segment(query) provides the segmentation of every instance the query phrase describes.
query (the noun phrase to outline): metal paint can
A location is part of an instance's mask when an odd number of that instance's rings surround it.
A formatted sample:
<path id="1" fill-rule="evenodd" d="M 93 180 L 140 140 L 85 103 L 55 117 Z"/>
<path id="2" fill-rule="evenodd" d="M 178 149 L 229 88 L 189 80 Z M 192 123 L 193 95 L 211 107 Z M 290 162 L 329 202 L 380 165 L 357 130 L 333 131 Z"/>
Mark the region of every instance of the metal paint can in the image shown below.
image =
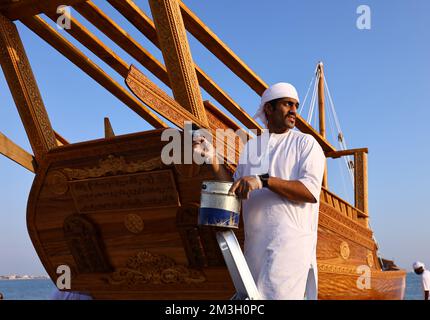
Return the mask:
<path id="1" fill-rule="evenodd" d="M 234 182 L 207 181 L 203 181 L 201 189 L 201 197 L 198 224 L 200 225 L 231 228 L 237 229 L 239 225 L 239 221 L 241 204 L 240 199 L 235 195 L 229 195 L 228 192 Z"/>

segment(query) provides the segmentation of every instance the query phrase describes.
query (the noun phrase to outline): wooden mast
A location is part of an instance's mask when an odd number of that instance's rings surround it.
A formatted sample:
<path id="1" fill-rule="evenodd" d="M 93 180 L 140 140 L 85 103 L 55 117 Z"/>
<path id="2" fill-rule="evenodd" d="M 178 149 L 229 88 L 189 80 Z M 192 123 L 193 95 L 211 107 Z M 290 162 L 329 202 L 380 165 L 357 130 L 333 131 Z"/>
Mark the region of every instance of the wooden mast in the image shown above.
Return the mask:
<path id="1" fill-rule="evenodd" d="M 317 69 L 318 74 L 319 72 L 318 91 L 318 95 L 319 117 L 319 128 L 320 134 L 324 139 L 326 138 L 325 119 L 325 106 L 324 83 L 324 74 L 323 63 L 319 62 Z M 322 185 L 324 188 L 328 188 L 327 162 L 326 161 Z"/>
<path id="2" fill-rule="evenodd" d="M 50 150 L 56 148 L 57 144 L 55 134 L 48 117 L 45 107 L 29 62 L 15 24 L 5 17 L 0 14 L 0 60 L 4 74 L 18 110 L 24 126 L 37 162 Z"/>
<path id="3" fill-rule="evenodd" d="M 203 123 L 208 126 L 207 118 L 193 61 L 179 4 L 177 0 L 149 0 L 150 5 L 161 49 L 164 59 L 169 77 L 172 90 L 176 101 L 194 115 Z"/>

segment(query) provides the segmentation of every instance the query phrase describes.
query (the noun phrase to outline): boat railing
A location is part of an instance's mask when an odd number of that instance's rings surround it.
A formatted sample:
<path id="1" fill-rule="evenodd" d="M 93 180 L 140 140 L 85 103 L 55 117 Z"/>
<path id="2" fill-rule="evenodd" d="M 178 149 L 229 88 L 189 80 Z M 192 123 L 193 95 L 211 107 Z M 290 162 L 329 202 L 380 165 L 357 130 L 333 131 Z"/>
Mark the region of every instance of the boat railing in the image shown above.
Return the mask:
<path id="1" fill-rule="evenodd" d="M 332 192 L 323 187 L 321 191 L 320 201 L 321 201 L 332 207 L 346 217 L 363 225 L 367 226 L 367 220 L 369 216 L 363 211 L 355 207 Z"/>

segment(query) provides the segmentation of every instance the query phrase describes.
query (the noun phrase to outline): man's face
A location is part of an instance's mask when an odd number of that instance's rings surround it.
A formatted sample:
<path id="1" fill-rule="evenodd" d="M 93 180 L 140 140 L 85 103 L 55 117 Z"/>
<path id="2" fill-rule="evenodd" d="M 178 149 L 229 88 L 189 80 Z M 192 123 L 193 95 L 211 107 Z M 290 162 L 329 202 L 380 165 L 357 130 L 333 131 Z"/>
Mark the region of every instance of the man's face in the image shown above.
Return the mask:
<path id="1" fill-rule="evenodd" d="M 285 130 L 294 128 L 296 120 L 296 115 L 299 104 L 297 100 L 293 98 L 281 98 L 276 101 L 275 108 L 270 103 L 266 103 L 265 107 L 266 115 L 271 126 L 276 129 Z"/>
<path id="2" fill-rule="evenodd" d="M 423 273 L 424 271 L 425 270 L 421 267 L 417 269 L 414 269 L 414 272 L 419 275 Z"/>

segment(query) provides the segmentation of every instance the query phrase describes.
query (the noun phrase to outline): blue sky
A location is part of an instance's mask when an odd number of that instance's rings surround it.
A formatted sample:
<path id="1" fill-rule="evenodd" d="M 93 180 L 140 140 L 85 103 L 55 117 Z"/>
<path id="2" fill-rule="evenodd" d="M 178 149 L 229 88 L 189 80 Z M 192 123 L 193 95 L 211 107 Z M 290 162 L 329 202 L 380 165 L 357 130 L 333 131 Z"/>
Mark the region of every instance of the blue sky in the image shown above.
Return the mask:
<path id="1" fill-rule="evenodd" d="M 430 155 L 427 129 L 430 112 L 428 106 L 430 95 L 430 43 L 428 39 L 430 2 L 425 0 L 356 1 L 352 0 L 337 0 L 327 1 L 305 0 L 300 1 L 284 0 L 255 1 L 235 0 L 192 1 L 188 0 L 186 4 L 264 80 L 270 84 L 282 81 L 294 83 L 303 99 L 318 60 L 324 62 L 326 75 L 342 127 L 350 148 L 369 147 L 369 197 L 371 224 L 383 256 L 408 269 L 414 260 L 419 259 L 430 265 L 430 251 L 427 243 L 430 220 L 425 202 L 430 176 L 427 159 Z M 19 22 L 18 26 L 54 128 L 71 142 L 101 138 L 103 134 L 103 117 L 110 117 L 116 135 L 150 129 L 148 124 Z M 30 241 L 26 228 L 26 203 L 34 176 L 5 157 L 0 157 L 0 274 L 19 273 L 40 274 L 44 272 Z M 259 101 L 258 96 L 235 76 L 195 40 L 190 37 L 193 59 L 244 108 L 252 115 Z M 0 72 L 0 131 L 29 151 L 30 147 L 3 75 Z M 104 1 L 96 0 L 97 4 L 155 56 L 162 61 L 161 53 Z M 342 176 L 337 162 L 331 161 L 329 165 L 329 187 L 346 198 L 351 194 L 351 188 L 345 190 L 341 181 Z M 356 29 L 357 6 L 367 4 L 371 10 L 371 30 Z M 129 63 L 137 63 L 72 10 L 73 15 L 86 25 Z M 86 55 L 98 63 L 121 84 L 124 80 L 84 48 L 78 45 Z M 134 1 L 149 14 L 147 0 Z M 161 83 L 151 76 L 156 83 Z"/>

